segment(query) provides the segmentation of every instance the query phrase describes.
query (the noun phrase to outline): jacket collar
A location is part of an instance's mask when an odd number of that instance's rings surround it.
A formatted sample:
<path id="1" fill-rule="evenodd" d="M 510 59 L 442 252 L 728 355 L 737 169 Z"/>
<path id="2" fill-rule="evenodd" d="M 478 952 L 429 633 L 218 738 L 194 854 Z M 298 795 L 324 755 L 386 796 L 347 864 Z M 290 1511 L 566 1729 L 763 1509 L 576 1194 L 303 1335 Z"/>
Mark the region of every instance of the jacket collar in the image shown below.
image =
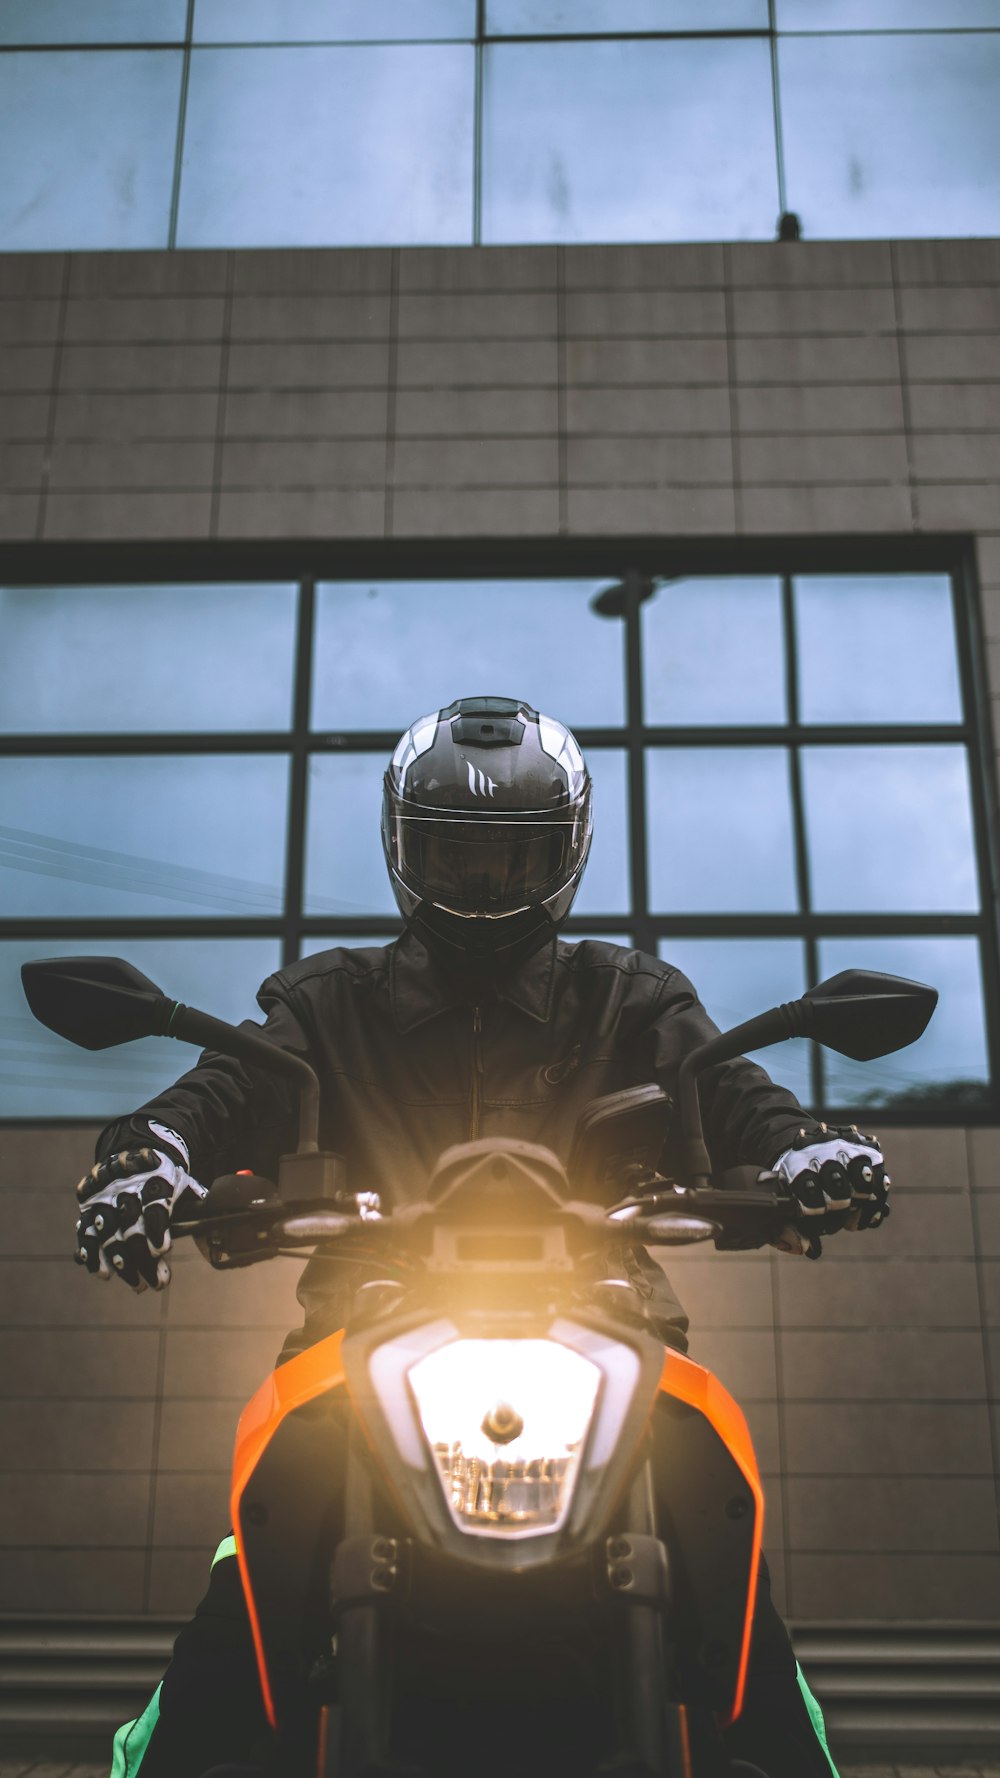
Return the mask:
<path id="1" fill-rule="evenodd" d="M 555 937 L 513 975 L 493 983 L 484 983 L 478 993 L 472 981 L 444 970 L 429 953 L 416 934 L 409 929 L 390 948 L 390 995 L 394 1023 L 401 1034 L 412 1030 L 448 1010 L 502 1001 L 539 1023 L 546 1023 L 551 1015 L 555 969 Z"/>

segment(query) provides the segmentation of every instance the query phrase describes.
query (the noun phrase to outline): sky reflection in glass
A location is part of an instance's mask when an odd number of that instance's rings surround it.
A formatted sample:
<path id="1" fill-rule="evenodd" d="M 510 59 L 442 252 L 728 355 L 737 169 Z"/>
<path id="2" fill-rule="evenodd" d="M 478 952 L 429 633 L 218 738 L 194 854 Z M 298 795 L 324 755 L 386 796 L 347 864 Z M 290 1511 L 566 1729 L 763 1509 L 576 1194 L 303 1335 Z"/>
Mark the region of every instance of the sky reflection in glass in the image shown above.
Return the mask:
<path id="1" fill-rule="evenodd" d="M 172 997 L 229 1021 L 264 1018 L 254 999 L 260 982 L 280 966 L 280 945 L 276 939 L 142 939 L 122 937 L 0 941 L 0 1117 L 78 1117 L 96 1120 L 129 1113 L 195 1065 L 199 1049 L 165 1038 L 149 1038 L 100 1053 L 85 1052 L 50 1032 L 33 1018 L 24 999 L 19 973 L 22 962 L 49 956 L 122 955 Z"/>
<path id="2" fill-rule="evenodd" d="M 813 905 L 818 911 L 951 912 L 975 911 L 979 904 L 972 826 L 967 757 L 962 746 L 915 745 L 909 746 L 802 748 L 802 766 Z"/>
<path id="3" fill-rule="evenodd" d="M 404 729 L 416 719 L 461 697 L 486 693 L 521 698 L 572 727 L 618 724 L 624 720 L 623 625 L 593 614 L 588 602 L 605 581 L 374 582 L 323 584 L 318 589 L 312 726 L 317 730 Z"/>
<path id="4" fill-rule="evenodd" d="M 768 0 L 486 0 L 486 26 L 488 34 L 550 34 L 623 33 L 639 31 L 702 31 L 756 29 L 768 29 Z"/>
<path id="5" fill-rule="evenodd" d="M 1000 0 L 776 0 L 776 23 L 779 30 L 805 32 L 902 30 L 919 28 L 936 29 L 1000 26 Z"/>
<path id="6" fill-rule="evenodd" d="M 115 586 L 75 588 L 0 588 L 0 731 L 7 733 L 130 733 L 240 730 L 250 720 L 257 731 L 285 729 L 290 726 L 296 586 L 251 585 Z M 112 637 L 115 662 L 138 663 L 125 671 L 108 669 Z M 247 706 L 247 688 L 252 686 L 252 717 Z"/>
<path id="7" fill-rule="evenodd" d="M 470 45 L 419 45 L 197 49 L 192 53 L 177 241 L 185 247 L 460 243 L 468 239 L 472 212 L 473 50 Z"/>
<path id="8" fill-rule="evenodd" d="M 668 937 L 659 941 L 659 956 L 682 971 L 692 981 L 707 1012 L 723 1031 L 774 1006 L 800 997 L 806 985 L 804 945 L 798 939 L 704 938 Z M 804 1104 L 810 1101 L 809 1045 L 803 1040 L 791 1040 L 765 1051 L 751 1052 L 751 1058 L 759 1062 L 776 1081 L 790 1089 Z"/>
<path id="9" fill-rule="evenodd" d="M 626 912 L 630 904 L 628 873 L 629 848 L 628 843 L 626 757 L 623 750 L 594 748 L 588 752 L 588 764 L 593 782 L 593 810 L 594 826 L 591 852 L 573 908 L 574 916 Z"/>
<path id="10" fill-rule="evenodd" d="M 57 50 L 37 53 L 15 51 L 0 55 L 0 164 L 5 169 L 0 191 L 0 245 L 4 251 L 149 248 L 167 245 L 183 54 L 181 50 L 151 51 Z"/>
<path id="11" fill-rule="evenodd" d="M 786 720 L 785 673 L 780 579 L 728 577 L 724 579 L 688 579 L 664 583 L 641 608 L 645 721 L 654 725 L 781 723 Z M 746 671 L 752 659 L 753 673 Z"/>
<path id="12" fill-rule="evenodd" d="M 476 0 L 195 0 L 194 42 L 336 42 L 471 38 L 475 32 Z"/>
<path id="13" fill-rule="evenodd" d="M 799 577 L 794 581 L 798 654 L 800 715 L 805 722 L 961 722 L 961 705 L 951 587 L 948 576 L 862 576 Z"/>
<path id="14" fill-rule="evenodd" d="M 844 238 L 988 235 L 1000 233 L 1000 103 L 1000 35 L 969 33 L 902 34 L 778 39 L 787 205 L 800 216 L 806 237 Z"/>
<path id="15" fill-rule="evenodd" d="M 184 42 L 188 0 L 108 0 L 4 0 L 0 10 L 0 43 L 29 45 L 36 44 L 122 42 L 138 43 L 147 42 L 167 43 Z"/>
<path id="16" fill-rule="evenodd" d="M 288 770 L 288 760 L 278 755 L 25 758 L 0 761 L 0 905 L 7 917 L 76 916 L 274 916 L 281 913 Z"/>
<path id="17" fill-rule="evenodd" d="M 386 756 L 380 753 L 354 753 L 336 756 L 314 756 L 309 760 L 304 905 L 307 915 L 329 914 L 349 918 L 386 914 L 396 918 L 397 908 L 391 891 L 381 840 L 380 824 Z"/>
<path id="18" fill-rule="evenodd" d="M 773 234 L 778 204 L 770 63 L 766 41 L 751 39 L 494 44 L 485 51 L 483 135 L 483 239 L 489 242 L 765 239 Z"/>
<path id="19" fill-rule="evenodd" d="M 969 1097 L 976 1099 L 976 1085 L 988 1079 L 984 1008 L 978 941 L 972 937 L 827 938 L 819 944 L 821 980 L 849 967 L 867 968 L 926 983 L 939 989 L 939 1002 L 926 1032 L 914 1045 L 886 1057 L 862 1064 L 824 1050 L 827 1104 L 881 1105 L 909 1097 L 923 1103 L 927 1087 L 943 1087 L 949 1083 L 973 1083 Z"/>
<path id="20" fill-rule="evenodd" d="M 797 906 L 787 752 L 783 747 L 704 748 L 665 748 L 646 752 L 650 906 L 654 912 L 754 912 L 791 910 Z"/>

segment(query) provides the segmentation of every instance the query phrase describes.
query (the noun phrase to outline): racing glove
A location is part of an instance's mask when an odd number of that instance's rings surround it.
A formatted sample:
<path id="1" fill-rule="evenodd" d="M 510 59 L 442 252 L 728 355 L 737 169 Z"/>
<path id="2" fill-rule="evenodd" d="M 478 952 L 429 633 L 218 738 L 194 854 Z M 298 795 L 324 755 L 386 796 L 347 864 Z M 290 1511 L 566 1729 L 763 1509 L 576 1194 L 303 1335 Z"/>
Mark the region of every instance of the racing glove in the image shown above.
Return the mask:
<path id="1" fill-rule="evenodd" d="M 182 1218 L 195 1214 L 207 1191 L 188 1173 L 189 1155 L 185 1141 L 175 1132 L 153 1121 L 149 1122 L 150 1144 L 118 1152 L 95 1164 L 75 1188 L 81 1211 L 77 1225 L 76 1261 L 104 1280 L 116 1274 L 137 1293 L 147 1288 L 164 1289 L 172 1274 L 166 1256 L 171 1244 L 170 1223 L 175 1214 Z"/>
<path id="2" fill-rule="evenodd" d="M 801 1130 L 793 1145 L 779 1156 L 770 1169 L 789 1186 L 795 1201 L 795 1216 L 773 1245 L 785 1252 L 819 1258 L 822 1251 L 821 1237 L 845 1228 L 854 1231 L 878 1226 L 889 1214 L 888 1195 L 891 1182 L 885 1172 L 882 1152 L 876 1138 L 862 1133 L 856 1128 L 821 1125 L 814 1131 Z"/>

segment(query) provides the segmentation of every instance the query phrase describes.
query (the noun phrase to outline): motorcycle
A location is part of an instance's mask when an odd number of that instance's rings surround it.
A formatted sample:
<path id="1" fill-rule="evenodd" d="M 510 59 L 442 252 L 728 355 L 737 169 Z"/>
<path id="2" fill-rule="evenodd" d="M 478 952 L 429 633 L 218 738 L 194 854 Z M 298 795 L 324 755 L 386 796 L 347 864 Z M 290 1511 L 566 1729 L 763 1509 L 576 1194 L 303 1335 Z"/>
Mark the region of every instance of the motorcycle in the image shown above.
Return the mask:
<path id="1" fill-rule="evenodd" d="M 854 969 L 707 1042 L 683 1061 L 674 1105 L 657 1086 L 633 1087 L 596 1101 L 581 1119 L 566 1167 L 547 1149 L 507 1138 L 467 1141 L 442 1153 L 421 1200 L 384 1212 L 373 1194 L 348 1190 L 339 1158 L 318 1148 L 318 1079 L 305 1062 L 259 1035 L 173 1001 L 121 959 L 83 958 L 29 962 L 21 972 L 30 1009 L 49 1028 L 90 1050 L 161 1033 L 218 1050 L 290 1078 L 300 1088 L 298 1151 L 281 1159 L 277 1184 L 245 1173 L 216 1180 L 198 1217 L 176 1226 L 221 1270 L 311 1250 L 362 1271 L 347 1323 L 279 1366 L 250 1400 L 239 1421 L 232 1472 L 232 1525 L 262 1694 L 283 1778 L 542 1778 L 768 1778 L 726 1754 L 723 1736 L 743 1707 L 765 1504 L 751 1439 L 740 1408 L 714 1375 L 662 1340 L 632 1286 L 607 1264 L 632 1248 L 672 1248 L 712 1239 L 718 1249 L 761 1247 L 794 1220 L 783 1181 L 751 1167 L 712 1177 L 701 1125 L 698 1080 L 706 1068 L 792 1036 L 807 1036 L 861 1061 L 904 1047 L 923 1033 L 938 997 L 930 987 Z M 678 1163 L 671 1179 L 657 1171 L 669 1128 Z"/>

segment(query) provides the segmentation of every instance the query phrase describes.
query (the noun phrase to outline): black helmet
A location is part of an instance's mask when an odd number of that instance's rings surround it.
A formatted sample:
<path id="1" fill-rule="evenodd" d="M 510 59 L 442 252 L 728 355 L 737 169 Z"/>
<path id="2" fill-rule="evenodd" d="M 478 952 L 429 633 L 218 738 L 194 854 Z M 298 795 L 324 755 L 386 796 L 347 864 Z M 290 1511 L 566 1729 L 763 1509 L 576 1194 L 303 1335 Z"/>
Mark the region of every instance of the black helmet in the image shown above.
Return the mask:
<path id="1" fill-rule="evenodd" d="M 384 778 L 382 836 L 393 889 L 400 911 L 434 953 L 454 968 L 489 974 L 514 967 L 542 945 L 567 916 L 586 864 L 591 838 L 591 779 L 577 741 L 563 725 L 517 700 L 496 696 L 462 698 L 414 723 L 397 745 Z"/>

